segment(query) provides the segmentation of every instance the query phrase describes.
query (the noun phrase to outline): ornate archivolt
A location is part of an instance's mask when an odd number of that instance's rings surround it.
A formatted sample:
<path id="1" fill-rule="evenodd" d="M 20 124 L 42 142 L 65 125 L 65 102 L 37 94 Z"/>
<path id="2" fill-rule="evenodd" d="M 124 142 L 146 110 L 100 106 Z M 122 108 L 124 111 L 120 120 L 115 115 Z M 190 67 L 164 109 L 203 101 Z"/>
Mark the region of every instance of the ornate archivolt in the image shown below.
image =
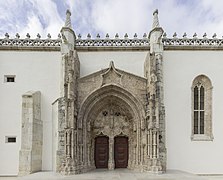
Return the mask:
<path id="1" fill-rule="evenodd" d="M 137 121 L 138 125 L 142 128 L 144 128 L 145 124 L 144 125 L 145 117 L 145 113 L 144 106 L 128 91 L 117 85 L 115 85 L 109 84 L 111 85 L 106 85 L 96 90 L 89 95 L 83 102 L 80 107 L 78 118 L 78 122 L 79 122 L 78 126 L 82 129 L 85 125 L 87 121 L 89 115 L 95 105 L 101 104 L 106 101 L 102 100 L 109 97 L 116 97 L 116 98 L 125 102 L 126 106 L 131 107 L 131 109 L 132 113 L 136 116 L 139 121 Z"/>
<path id="2" fill-rule="evenodd" d="M 114 168 L 113 150 L 114 142 L 114 136 L 127 136 L 129 139 L 129 160 L 128 167 L 133 169 L 139 166 L 143 158 L 143 154 L 141 150 L 142 146 L 142 130 L 144 126 L 145 114 L 143 107 L 139 102 L 131 93 L 124 89 L 118 86 L 114 85 L 105 85 L 94 92 L 85 100 L 81 107 L 79 117 L 79 129 L 81 129 L 83 137 L 82 136 L 83 151 L 82 151 L 84 158 L 83 164 L 86 164 L 86 169 L 94 168 L 94 139 L 99 135 L 105 135 L 109 137 L 109 144 L 110 148 L 109 157 L 109 170 Z"/>

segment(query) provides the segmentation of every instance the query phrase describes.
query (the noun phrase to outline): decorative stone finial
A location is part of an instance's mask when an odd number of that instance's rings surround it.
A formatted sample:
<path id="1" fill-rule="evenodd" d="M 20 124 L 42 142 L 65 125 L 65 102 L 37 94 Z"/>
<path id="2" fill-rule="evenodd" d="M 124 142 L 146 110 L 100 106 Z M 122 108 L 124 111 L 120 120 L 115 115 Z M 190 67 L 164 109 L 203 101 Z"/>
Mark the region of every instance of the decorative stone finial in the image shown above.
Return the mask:
<path id="1" fill-rule="evenodd" d="M 163 38 L 167 38 L 167 33 L 165 32 L 164 31 Z"/>
<path id="2" fill-rule="evenodd" d="M 9 34 L 7 33 L 5 33 L 5 39 L 9 39 Z"/>
<path id="3" fill-rule="evenodd" d="M 99 39 L 100 39 L 100 37 L 99 33 L 95 36 Z"/>
<path id="4" fill-rule="evenodd" d="M 81 34 L 78 34 L 78 39 L 81 39 Z"/>
<path id="5" fill-rule="evenodd" d="M 158 9 L 156 9 L 153 13 L 153 22 L 152 29 L 159 27 L 160 27 L 159 23 L 158 14 Z"/>
<path id="6" fill-rule="evenodd" d="M 15 33 L 17 34 L 15 35 L 18 40 L 20 37 L 19 33 Z"/>
<path id="7" fill-rule="evenodd" d="M 112 61 L 110 61 L 109 66 L 110 68 L 114 67 L 114 62 Z"/>
<path id="8" fill-rule="evenodd" d="M 143 35 L 143 38 L 147 38 L 147 34 L 145 32 Z"/>
<path id="9" fill-rule="evenodd" d="M 51 39 L 51 36 L 49 32 L 47 35 L 48 39 Z"/>
<path id="10" fill-rule="evenodd" d="M 88 40 L 89 39 L 91 39 L 91 36 L 89 32 L 87 35 Z"/>
<path id="11" fill-rule="evenodd" d="M 214 39 L 218 38 L 217 37 L 217 34 L 215 32 L 212 37 Z"/>
<path id="12" fill-rule="evenodd" d="M 115 36 L 116 39 L 120 38 L 119 37 L 118 33 L 116 33 Z"/>
<path id="13" fill-rule="evenodd" d="M 207 38 L 207 34 L 205 32 L 203 36 L 204 39 Z"/>
<path id="14" fill-rule="evenodd" d="M 173 35 L 173 38 L 177 38 L 177 34 L 176 31 Z"/>
<path id="15" fill-rule="evenodd" d="M 61 39 L 61 34 L 59 32 L 58 37 L 58 39 Z"/>
<path id="16" fill-rule="evenodd" d="M 39 38 L 40 40 L 41 36 L 38 32 L 37 37 L 38 40 Z"/>
<path id="17" fill-rule="evenodd" d="M 106 36 L 107 40 L 109 38 L 109 34 L 107 32 Z"/>
<path id="18" fill-rule="evenodd" d="M 66 12 L 66 16 L 65 27 L 72 28 L 71 25 L 71 17 L 70 19 L 71 14 L 70 10 L 67 10 Z"/>
<path id="19" fill-rule="evenodd" d="M 183 38 L 187 38 L 187 36 L 186 31 L 183 35 Z"/>
<path id="20" fill-rule="evenodd" d="M 126 33 L 125 32 L 124 38 L 127 39 L 128 38 L 128 34 Z"/>
<path id="21" fill-rule="evenodd" d="M 31 37 L 29 33 L 27 33 L 26 36 L 27 38 L 25 39 L 30 39 L 30 37 Z"/>
<path id="22" fill-rule="evenodd" d="M 198 38 L 197 37 L 196 31 L 193 36 L 194 39 Z"/>
<path id="23" fill-rule="evenodd" d="M 137 33 L 135 33 L 134 36 L 134 38 L 137 38 Z"/>

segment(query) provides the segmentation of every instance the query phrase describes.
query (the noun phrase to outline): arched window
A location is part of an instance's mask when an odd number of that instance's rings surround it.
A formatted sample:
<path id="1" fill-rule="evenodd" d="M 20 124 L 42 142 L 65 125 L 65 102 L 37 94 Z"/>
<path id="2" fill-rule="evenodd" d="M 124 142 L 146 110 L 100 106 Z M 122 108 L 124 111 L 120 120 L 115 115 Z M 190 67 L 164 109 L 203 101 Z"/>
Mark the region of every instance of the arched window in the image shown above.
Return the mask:
<path id="1" fill-rule="evenodd" d="M 194 80 L 192 86 L 192 134 L 191 139 L 194 140 L 213 140 L 212 129 L 212 85 L 210 80 L 207 76 L 203 75 L 198 75 Z"/>

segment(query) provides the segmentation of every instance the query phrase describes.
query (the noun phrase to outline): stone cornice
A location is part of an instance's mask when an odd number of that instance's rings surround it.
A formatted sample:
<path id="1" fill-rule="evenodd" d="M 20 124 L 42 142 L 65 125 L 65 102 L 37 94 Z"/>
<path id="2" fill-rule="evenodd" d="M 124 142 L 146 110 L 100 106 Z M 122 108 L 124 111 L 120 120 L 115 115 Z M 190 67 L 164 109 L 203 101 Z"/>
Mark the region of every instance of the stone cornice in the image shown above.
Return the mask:
<path id="1" fill-rule="evenodd" d="M 140 39 L 136 38 L 132 39 L 125 38 L 127 39 L 122 39 L 116 38 L 118 39 L 111 39 L 107 38 L 105 39 L 77 39 L 76 42 L 76 46 L 79 47 L 98 47 L 102 48 L 107 47 L 114 49 L 115 48 L 130 48 L 134 49 L 140 47 L 140 48 L 147 47 L 149 46 L 149 42 L 147 38 Z"/>
<path id="2" fill-rule="evenodd" d="M 17 38 L 13 39 L 3 38 L 5 39 L 0 39 L 0 50 L 22 50 L 39 51 L 60 51 L 61 39 L 24 39 L 19 39 Z"/>
<path id="3" fill-rule="evenodd" d="M 205 37 L 206 38 L 177 38 L 173 37 L 175 38 L 163 38 L 162 41 L 164 45 L 164 50 L 223 50 L 223 39 L 219 39 L 215 38 L 209 39 Z"/>
<path id="4" fill-rule="evenodd" d="M 120 39 L 119 38 L 113 39 L 106 38 L 104 39 L 97 38 L 95 39 L 76 39 L 76 49 L 79 51 L 149 51 L 150 47 L 148 38 L 140 38 L 142 39 L 137 38 L 129 39 L 130 38 Z M 60 48 L 62 41 L 60 38 L 56 39 L 39 39 L 41 38 L 33 39 L 28 39 L 30 38 L 22 39 L 17 38 L 13 39 L 5 38 L 0 40 L 0 50 L 17 50 L 40 51 L 60 51 Z M 164 46 L 164 50 L 223 50 L 223 39 L 213 38 L 212 39 L 206 38 L 175 38 L 177 37 L 169 38 L 163 37 L 162 42 Z"/>

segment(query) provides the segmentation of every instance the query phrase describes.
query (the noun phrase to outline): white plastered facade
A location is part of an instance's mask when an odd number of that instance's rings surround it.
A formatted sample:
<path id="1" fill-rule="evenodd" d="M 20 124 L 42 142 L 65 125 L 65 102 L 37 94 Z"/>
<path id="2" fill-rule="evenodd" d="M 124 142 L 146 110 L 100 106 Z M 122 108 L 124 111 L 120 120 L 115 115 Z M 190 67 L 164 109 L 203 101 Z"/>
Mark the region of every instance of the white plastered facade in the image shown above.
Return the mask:
<path id="1" fill-rule="evenodd" d="M 0 148 L 1 149 L 0 158 L 2 162 L 0 166 L 0 175 L 17 175 L 19 166 L 19 151 L 21 147 L 21 139 L 22 99 L 22 95 L 30 90 L 37 91 L 41 91 L 41 116 L 43 123 L 43 153 L 42 170 L 52 170 L 52 107 L 52 102 L 59 96 L 60 62 L 60 52 L 47 52 L 17 51 L 0 51 L 0 65 L 1 87 L 0 85 L 1 93 L 1 119 L 0 121 L 1 125 L 0 136 L 1 134 L 0 143 L 1 143 Z M 15 75 L 15 82 L 4 82 L 4 75 Z M 5 143 L 5 136 L 16 137 L 16 143 Z"/>
<path id="2" fill-rule="evenodd" d="M 168 51 L 164 52 L 164 78 L 165 94 L 166 116 L 167 133 L 168 163 L 168 168 L 204 174 L 221 174 L 223 170 L 222 166 L 220 166 L 223 162 L 222 148 L 223 150 L 222 135 L 223 122 L 222 120 L 223 94 L 222 96 L 223 87 L 221 82 L 221 78 L 223 70 L 223 63 L 222 59 L 223 55 L 223 51 L 198 51 L 200 50 L 188 51 L 183 50 L 181 51 Z M 213 88 L 212 91 L 212 105 L 213 141 L 192 141 L 191 138 L 192 121 L 191 116 L 192 111 L 191 102 L 191 88 L 193 80 L 199 75 L 205 75 L 211 80 Z"/>
<path id="3" fill-rule="evenodd" d="M 212 45 L 207 45 L 196 47 L 191 45 L 178 47 L 180 45 L 166 44 L 167 40 L 163 39 L 164 49 L 162 53 L 164 105 L 165 107 L 165 135 L 167 154 L 167 169 L 175 169 L 200 174 L 223 174 L 223 112 L 223 86 L 221 81 L 223 70 L 223 49 Z M 0 78 L 1 82 L 0 91 L 0 115 L 0 158 L 2 163 L 0 165 L 0 176 L 7 175 L 17 175 L 19 172 L 19 151 L 21 147 L 22 107 L 22 95 L 27 92 L 32 90 L 41 92 L 41 118 L 43 122 L 42 170 L 56 171 L 56 154 L 58 143 L 58 123 L 58 109 L 56 108 L 57 100 L 61 96 L 62 56 L 60 50 L 60 46 L 53 48 L 35 50 L 35 46 L 28 50 L 23 48 L 10 50 L 2 46 L 0 53 Z M 151 48 L 148 44 L 137 48 L 133 47 L 108 47 L 108 49 L 90 46 L 88 51 L 80 44 L 84 42 L 80 40 L 75 49 L 79 59 L 80 65 L 80 79 L 88 75 L 94 77 L 94 73 L 109 67 L 109 62 L 113 61 L 116 68 L 123 71 L 146 79 L 144 73 L 144 62 L 148 59 L 148 54 L 152 56 Z M 191 140 L 192 126 L 191 88 L 194 78 L 200 75 L 205 75 L 210 79 L 213 87 L 212 92 L 212 123 L 213 141 L 195 141 Z M 15 75 L 15 82 L 5 82 L 5 75 Z M 5 137 L 16 137 L 16 143 L 5 143 Z M 154 47 L 155 54 L 157 51 L 155 45 Z M 186 42 L 182 38 L 182 42 Z"/>

